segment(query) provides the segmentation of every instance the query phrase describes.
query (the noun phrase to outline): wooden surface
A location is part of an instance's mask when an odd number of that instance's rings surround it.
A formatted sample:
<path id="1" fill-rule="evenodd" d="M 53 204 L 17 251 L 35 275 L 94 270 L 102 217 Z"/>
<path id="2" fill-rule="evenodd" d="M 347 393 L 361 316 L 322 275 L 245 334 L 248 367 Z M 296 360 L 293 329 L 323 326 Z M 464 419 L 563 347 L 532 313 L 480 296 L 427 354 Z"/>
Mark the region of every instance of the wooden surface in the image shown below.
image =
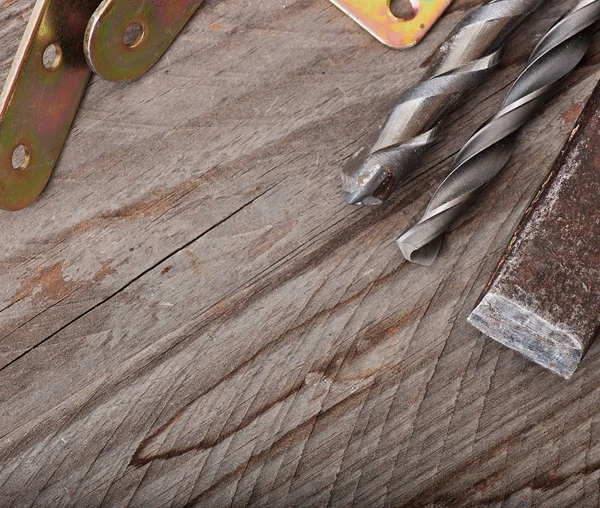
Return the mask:
<path id="1" fill-rule="evenodd" d="M 394 52 L 378 44 L 326 0 L 209 0 L 151 73 L 130 85 L 93 80 L 51 183 L 35 205 L 19 213 L 0 213 L 0 506 L 61 506 L 264 506 L 596 506 L 600 498 L 600 344 L 594 345 L 575 377 L 568 383 L 478 333 L 465 322 L 530 197 L 549 169 L 598 77 L 599 44 L 535 122 L 525 129 L 512 162 L 447 239 L 440 259 L 431 269 L 404 264 L 393 240 L 420 212 L 464 140 L 496 109 L 537 39 L 573 1 L 551 1 L 512 40 L 501 72 L 452 115 L 452 126 L 428 156 L 422 169 L 386 206 L 376 209 L 351 208 L 342 201 L 339 168 L 383 115 L 401 89 L 417 82 L 431 53 L 476 0 L 457 0 L 421 45 L 407 52 Z M 32 6 L 32 0 L 0 0 L 0 78 L 4 80 Z"/>

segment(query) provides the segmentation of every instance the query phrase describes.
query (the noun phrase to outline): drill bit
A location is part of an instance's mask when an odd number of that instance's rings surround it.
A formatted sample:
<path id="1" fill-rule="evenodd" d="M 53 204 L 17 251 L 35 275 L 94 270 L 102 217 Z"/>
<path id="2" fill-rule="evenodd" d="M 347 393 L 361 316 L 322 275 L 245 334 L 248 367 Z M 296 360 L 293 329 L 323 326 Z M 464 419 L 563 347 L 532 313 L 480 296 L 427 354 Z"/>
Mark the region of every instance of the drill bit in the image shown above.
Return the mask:
<path id="1" fill-rule="evenodd" d="M 440 47 L 428 68 L 423 81 L 405 92 L 395 104 L 377 140 L 371 149 L 363 148 L 352 157 L 342 174 L 342 179 L 348 204 L 379 205 L 385 201 L 404 178 L 416 168 L 424 152 L 435 140 L 439 132 L 439 121 L 450 107 L 489 78 L 499 61 L 502 48 L 508 37 L 526 17 L 537 9 L 543 0 L 491 0 L 486 4 L 474 10 L 464 18 Z"/>
<path id="2" fill-rule="evenodd" d="M 422 217 L 396 240 L 404 256 L 409 261 L 428 266 L 433 262 L 439 251 L 443 234 L 462 213 L 481 189 L 505 166 L 514 149 L 517 131 L 539 111 L 556 88 L 561 79 L 567 76 L 578 65 L 591 44 L 594 23 L 600 19 L 600 0 L 582 0 L 555 24 L 535 48 L 524 70 L 510 89 L 498 113 L 473 135 L 456 157 L 452 170 L 436 191 Z"/>

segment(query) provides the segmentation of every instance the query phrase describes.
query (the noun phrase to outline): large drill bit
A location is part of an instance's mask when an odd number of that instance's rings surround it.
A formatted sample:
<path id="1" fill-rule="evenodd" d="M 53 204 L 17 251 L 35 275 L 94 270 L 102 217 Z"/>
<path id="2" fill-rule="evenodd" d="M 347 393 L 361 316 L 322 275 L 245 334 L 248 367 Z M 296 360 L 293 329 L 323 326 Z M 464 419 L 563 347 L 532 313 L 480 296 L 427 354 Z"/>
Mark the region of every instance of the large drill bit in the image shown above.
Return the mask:
<path id="1" fill-rule="evenodd" d="M 500 112 L 485 124 L 466 144 L 457 156 L 450 174 L 442 183 L 433 196 L 421 218 L 398 239 L 398 244 L 406 259 L 419 264 L 430 265 L 437 255 L 443 234 L 464 211 L 477 194 L 506 164 L 514 149 L 517 131 L 539 111 L 556 88 L 561 79 L 568 75 L 580 62 L 591 43 L 594 23 L 600 19 L 600 0 L 582 0 L 555 24 L 535 48 L 524 70 L 513 85 L 503 103 Z"/>
<path id="2" fill-rule="evenodd" d="M 348 204 L 378 205 L 387 199 L 399 183 L 416 168 L 424 152 L 437 138 L 439 121 L 452 105 L 458 102 L 469 92 L 487 80 L 498 64 L 502 47 L 510 34 L 525 18 L 539 7 L 543 0 L 491 0 L 486 4 L 474 10 L 464 18 L 438 50 L 425 75 L 425 80 L 405 92 L 394 106 L 375 144 L 371 149 L 365 148 L 355 153 L 341 176 Z"/>

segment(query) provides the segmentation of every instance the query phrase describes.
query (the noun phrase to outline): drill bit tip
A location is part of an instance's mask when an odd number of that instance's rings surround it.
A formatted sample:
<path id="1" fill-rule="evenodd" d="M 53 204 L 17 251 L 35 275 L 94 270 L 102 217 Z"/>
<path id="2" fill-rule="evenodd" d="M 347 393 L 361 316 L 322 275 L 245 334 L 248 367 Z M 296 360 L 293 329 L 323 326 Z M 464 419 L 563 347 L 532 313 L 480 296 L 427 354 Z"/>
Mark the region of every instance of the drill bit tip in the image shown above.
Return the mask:
<path id="1" fill-rule="evenodd" d="M 439 127 L 435 127 L 405 143 L 401 143 L 370 153 L 364 148 L 358 151 L 350 160 L 342 176 L 342 180 L 348 204 L 373 206 L 382 204 L 391 194 L 397 185 L 397 175 L 405 172 L 406 168 L 414 166 L 415 160 L 421 156 L 423 151 L 432 145 L 439 133 Z"/>

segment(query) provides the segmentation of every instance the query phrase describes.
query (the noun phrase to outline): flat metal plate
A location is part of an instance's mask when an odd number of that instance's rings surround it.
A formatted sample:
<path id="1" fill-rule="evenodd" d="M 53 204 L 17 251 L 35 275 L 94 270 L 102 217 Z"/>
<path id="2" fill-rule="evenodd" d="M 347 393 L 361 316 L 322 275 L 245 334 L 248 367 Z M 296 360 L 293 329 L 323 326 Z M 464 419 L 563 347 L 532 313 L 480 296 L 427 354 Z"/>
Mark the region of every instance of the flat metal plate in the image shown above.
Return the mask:
<path id="1" fill-rule="evenodd" d="M 99 4 L 99 0 L 38 0 L 35 6 L 0 99 L 0 208 L 12 210 L 24 208 L 37 198 L 46 185 L 55 166 L 84 92 L 90 75 L 82 50 L 83 38 L 89 18 Z M 23 152 L 22 162 L 15 166 L 13 156 L 17 148 Z M 54 57 L 45 63 L 44 56 L 50 46 L 54 47 Z"/>
<path id="2" fill-rule="evenodd" d="M 386 45 L 398 49 L 411 47 L 417 44 L 431 28 L 453 0 L 410 0 L 415 14 L 409 19 L 400 19 L 393 15 L 390 9 L 390 0 L 331 0 L 333 4 L 342 10 L 381 42 Z"/>
<path id="3" fill-rule="evenodd" d="M 204 0 L 144 0 L 140 1 L 118 0 L 104 0 L 91 18 L 85 38 L 84 51 L 90 67 L 98 74 L 108 80 L 115 81 L 129 80 L 140 76 L 157 62 Z M 137 24 L 141 28 L 139 36 L 128 44 L 126 40 L 127 29 Z"/>

